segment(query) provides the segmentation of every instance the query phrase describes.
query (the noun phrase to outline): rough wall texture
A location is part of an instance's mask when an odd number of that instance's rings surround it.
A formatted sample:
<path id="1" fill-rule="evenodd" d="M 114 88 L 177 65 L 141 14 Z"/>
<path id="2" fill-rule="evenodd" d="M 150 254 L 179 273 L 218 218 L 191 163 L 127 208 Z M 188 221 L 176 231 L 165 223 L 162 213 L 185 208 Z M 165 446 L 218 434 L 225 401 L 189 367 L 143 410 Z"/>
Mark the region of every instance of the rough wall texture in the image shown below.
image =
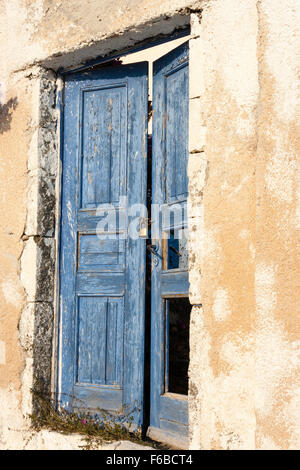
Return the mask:
<path id="1" fill-rule="evenodd" d="M 196 220 L 197 232 L 202 232 L 202 246 L 196 245 L 194 251 L 199 251 L 201 273 L 198 289 L 202 306 L 194 308 L 192 321 L 190 374 L 191 380 L 190 418 L 192 422 L 191 448 L 254 448 L 255 415 L 254 408 L 254 312 L 255 308 L 254 291 L 255 186 L 256 120 L 258 89 L 256 46 L 257 36 L 257 17 L 256 2 L 252 0 L 241 2 L 233 0 L 211 2 L 203 9 L 201 22 L 194 21 L 192 33 L 199 34 L 191 43 L 191 100 L 199 115 L 190 125 L 196 127 L 200 118 L 206 130 L 204 143 L 195 144 L 190 150 L 205 150 L 199 156 L 206 160 L 206 183 L 202 191 L 202 213 Z M 198 69 L 193 71 L 193 59 L 198 65 Z"/>
<path id="2" fill-rule="evenodd" d="M 258 3 L 259 27 L 258 61 L 259 67 L 260 101 L 258 112 L 258 140 L 256 168 L 256 258 L 255 283 L 256 309 L 256 391 L 255 402 L 257 427 L 256 432 L 256 447 L 261 448 L 300 448 L 300 325 L 299 321 L 300 307 L 299 295 L 300 275 L 299 211 L 300 203 L 300 168 L 299 164 L 300 146 L 300 88 L 299 84 L 300 44 L 300 3 L 292 0 L 283 1 L 263 0 Z"/>
<path id="3" fill-rule="evenodd" d="M 28 420 L 21 419 L 32 412 L 32 401 L 31 390 L 34 376 L 46 392 L 50 389 L 52 345 L 54 287 L 55 233 L 55 180 L 57 160 L 56 137 L 55 98 L 54 90 L 55 80 L 52 72 L 46 72 L 36 67 L 30 69 L 24 74 L 16 74 L 13 85 L 18 104 L 12 117 L 11 128 L 6 130 L 6 134 L 12 148 L 2 146 L 4 167 L 6 171 L 4 178 L 10 178 L 11 184 L 6 186 L 3 196 L 7 204 L 3 205 L 7 212 L 0 221 L 7 223 L 11 217 L 11 228 L 6 228 L 7 234 L 18 237 L 19 253 L 13 249 L 9 259 L 13 265 L 19 280 L 15 281 L 6 275 L 10 268 L 7 260 L 1 264 L 1 286 L 6 303 L 1 303 L 3 319 L 1 323 L 1 338 L 6 354 L 0 375 L 0 392 L 2 411 L 1 420 L 3 429 L 1 437 L 4 446 L 23 447 Z M 13 324 L 11 305 L 18 306 Z M 13 128 L 19 107 L 20 115 L 15 131 Z M 10 371 L 11 365 L 16 369 L 14 375 Z M 4 238 L 2 246 L 7 247 Z M 11 169 L 6 167 L 11 161 Z M 3 230 L 1 237 L 6 236 Z"/>
<path id="4" fill-rule="evenodd" d="M 198 269 L 192 266 L 193 281 L 192 294 L 201 306 L 194 307 L 191 328 L 190 399 L 191 447 L 211 449 L 300 448 L 299 431 L 300 422 L 299 403 L 299 170 L 299 45 L 300 6 L 297 1 L 251 0 L 243 2 L 228 0 L 208 2 L 204 7 L 200 23 L 195 15 L 191 32 L 200 37 L 191 40 L 191 104 L 192 128 L 200 122 L 206 129 L 199 167 L 203 168 L 199 186 L 196 176 L 189 175 L 191 196 L 195 188 L 202 199 L 202 209 L 190 207 L 190 217 L 201 237 L 191 241 L 198 255 Z M 190 150 L 194 154 L 198 148 L 193 139 L 203 133 L 195 131 Z M 204 168 L 206 166 L 206 182 L 203 188 Z"/>
<path id="5" fill-rule="evenodd" d="M 26 156 L 23 149 L 29 146 L 30 138 L 26 130 L 30 125 L 32 109 L 30 105 L 33 91 L 28 81 L 24 79 L 13 83 L 11 88 L 2 99 L 0 108 L 1 122 L 0 146 L 1 160 L 1 178 L 3 182 L 1 186 L 1 208 L 0 225 L 1 229 L 0 240 L 1 251 L 0 290 L 0 341 L 2 351 L 0 363 L 0 402 L 1 406 L 0 435 L 1 448 L 7 444 L 8 424 L 17 431 L 14 431 L 11 439 L 18 438 L 21 422 L 19 409 L 21 396 L 20 391 L 20 378 L 23 368 L 23 361 L 20 347 L 18 341 L 18 324 L 24 300 L 24 293 L 20 278 L 20 259 L 23 248 L 22 238 L 26 219 Z M 26 89 L 28 100 L 19 100 Z"/>
<path id="6" fill-rule="evenodd" d="M 35 374 L 48 389 L 51 373 L 51 353 L 55 306 L 55 271 L 58 156 L 56 98 L 57 86 L 54 72 L 44 69 L 76 66 L 94 57 L 125 49 L 147 38 L 169 33 L 188 23 L 190 12 L 193 38 L 190 42 L 190 155 L 189 163 L 190 195 L 188 206 L 190 238 L 190 299 L 193 306 L 191 323 L 190 402 L 191 449 L 300 448 L 299 383 L 299 280 L 300 177 L 299 168 L 299 91 L 297 87 L 300 44 L 300 6 L 298 0 L 154 0 L 135 0 L 101 1 L 0 0 L 0 62 L 6 66 L 0 69 L 0 163 L 1 179 L 0 238 L 0 448 L 76 448 L 81 443 L 79 438 L 44 432 L 29 439 L 27 414 L 33 409 L 30 388 Z"/>
<path id="7" fill-rule="evenodd" d="M 80 442 L 78 437 L 63 439 L 52 433 L 45 433 L 29 438 L 27 417 L 33 408 L 31 389 L 34 378 L 38 378 L 45 390 L 49 390 L 51 377 L 55 296 L 55 257 L 57 242 L 56 226 L 58 167 L 57 116 L 55 105 L 57 88 L 54 73 L 44 69 L 77 66 L 89 59 L 125 49 L 145 39 L 159 35 L 166 35 L 189 23 L 188 9 L 198 2 L 185 0 L 152 2 L 150 9 L 147 1 L 120 1 L 113 5 L 105 0 L 84 2 L 61 2 L 16 0 L 9 1 L 1 0 L 0 5 L 0 60 L 5 66 L 0 69 L 0 132 L 1 174 L 3 183 L 1 190 L 0 242 L 1 246 L 0 281 L 0 408 L 0 447 L 5 448 L 60 448 L 77 448 Z"/>
<path id="8" fill-rule="evenodd" d="M 88 0 L 84 2 L 69 0 L 12 0 L 1 0 L 0 33 L 6 46 L 2 51 L 8 70 L 24 69 L 28 65 L 43 62 L 55 67 L 72 65 L 82 60 L 87 60 L 114 50 L 119 50 L 132 45 L 141 40 L 161 34 L 168 34 L 172 32 L 175 26 L 187 24 L 187 13 L 201 4 L 202 0 L 152 0 L 150 6 L 148 0 L 119 0 L 115 3 L 108 0 Z M 109 43 L 104 42 L 109 37 Z"/>

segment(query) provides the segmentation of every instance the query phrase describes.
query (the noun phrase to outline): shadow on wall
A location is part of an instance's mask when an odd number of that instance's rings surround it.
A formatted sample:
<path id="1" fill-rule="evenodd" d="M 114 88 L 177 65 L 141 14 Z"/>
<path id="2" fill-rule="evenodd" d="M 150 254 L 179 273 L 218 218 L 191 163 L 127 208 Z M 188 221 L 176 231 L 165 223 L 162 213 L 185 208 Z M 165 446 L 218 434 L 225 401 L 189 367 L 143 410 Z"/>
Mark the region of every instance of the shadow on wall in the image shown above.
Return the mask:
<path id="1" fill-rule="evenodd" d="M 54 325 L 54 300 L 55 278 L 55 211 L 56 207 L 55 190 L 55 175 L 51 174 L 47 170 L 43 170 L 44 161 L 40 161 L 40 167 L 38 189 L 38 201 L 37 230 L 38 234 L 33 237 L 37 250 L 36 283 L 36 289 L 34 327 L 33 360 L 33 372 L 34 382 L 37 386 L 40 393 L 48 400 L 51 396 L 52 354 L 53 329 Z M 46 140 L 47 132 L 52 125 L 48 121 L 48 125 L 45 129 L 45 134 L 41 129 L 41 138 L 44 138 L 43 153 L 50 158 L 53 156 Z M 43 404 L 34 394 L 33 399 L 33 409 L 35 414 L 41 413 Z M 55 149 L 55 134 L 50 132 L 50 138 Z M 55 130 L 55 124 L 53 124 L 53 130 Z"/>
<path id="2" fill-rule="evenodd" d="M 0 134 L 2 134 L 10 129 L 10 126 L 12 118 L 13 111 L 15 110 L 18 104 L 18 101 L 16 97 L 15 98 L 11 98 L 6 104 L 0 104 Z"/>
<path id="3" fill-rule="evenodd" d="M 33 378 L 34 388 L 38 387 L 39 392 L 46 398 L 50 398 L 51 392 L 52 366 L 52 344 L 53 340 L 55 291 L 56 231 L 56 176 L 58 156 L 57 139 L 56 92 L 56 75 L 49 71 L 45 71 L 39 78 L 40 86 L 39 122 L 38 131 L 38 170 L 36 174 L 38 178 L 29 178 L 29 184 L 37 185 L 37 200 L 36 205 L 30 209 L 36 219 L 35 235 L 28 235 L 35 244 L 36 254 L 36 278 L 34 308 L 33 357 Z M 33 411 L 35 415 L 40 414 L 43 403 L 33 394 Z"/>

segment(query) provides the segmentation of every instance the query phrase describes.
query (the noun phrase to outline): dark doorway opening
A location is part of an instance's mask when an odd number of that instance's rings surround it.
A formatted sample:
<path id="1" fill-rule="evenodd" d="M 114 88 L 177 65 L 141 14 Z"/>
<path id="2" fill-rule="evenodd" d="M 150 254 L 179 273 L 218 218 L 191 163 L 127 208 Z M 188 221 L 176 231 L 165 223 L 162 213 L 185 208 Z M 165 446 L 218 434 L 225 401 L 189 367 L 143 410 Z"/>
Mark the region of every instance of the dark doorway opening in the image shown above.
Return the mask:
<path id="1" fill-rule="evenodd" d="M 146 248 L 146 271 L 145 314 L 145 358 L 144 365 L 145 363 L 144 376 L 144 419 L 142 431 L 143 438 L 146 438 L 146 434 L 150 423 L 150 371 L 151 349 L 151 252 Z M 147 247 L 151 245 L 151 222 L 152 184 L 152 135 L 148 135 L 147 152 L 147 199 L 148 221 L 148 232 Z M 149 101 L 149 117 L 151 114 L 151 101 Z"/>
<path id="2" fill-rule="evenodd" d="M 166 299 L 165 309 L 166 315 L 166 348 L 165 361 L 166 365 L 165 384 L 166 392 L 188 395 L 188 377 L 189 355 L 189 332 L 191 305 L 188 298 L 174 298 L 172 299 Z"/>

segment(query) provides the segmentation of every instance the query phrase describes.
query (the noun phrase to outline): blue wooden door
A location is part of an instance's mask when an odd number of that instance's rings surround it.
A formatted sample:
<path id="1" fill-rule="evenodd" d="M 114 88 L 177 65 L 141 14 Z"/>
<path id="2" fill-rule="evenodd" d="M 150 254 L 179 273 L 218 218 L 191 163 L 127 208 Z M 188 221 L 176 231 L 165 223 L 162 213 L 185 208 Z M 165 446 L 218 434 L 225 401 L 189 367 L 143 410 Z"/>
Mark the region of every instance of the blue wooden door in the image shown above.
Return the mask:
<path id="1" fill-rule="evenodd" d="M 186 445 L 188 434 L 188 419 L 187 382 L 189 317 L 190 305 L 188 299 L 188 265 L 186 208 L 188 192 L 187 165 L 188 159 L 188 107 L 189 99 L 188 42 L 154 62 L 153 95 L 153 135 L 152 172 L 153 176 L 152 191 L 153 212 L 152 241 L 152 272 L 151 297 L 152 301 L 151 318 L 151 374 L 150 435 L 164 440 L 168 434 L 177 442 Z"/>
<path id="2" fill-rule="evenodd" d="M 87 410 L 96 414 L 98 409 L 117 411 L 124 407 L 138 425 L 142 425 L 143 415 L 144 336 L 145 240 L 137 237 L 127 238 L 127 229 L 132 220 L 125 207 L 146 203 L 147 81 L 148 66 L 146 62 L 133 65 L 114 66 L 68 75 L 65 82 L 64 128 L 62 194 L 60 285 L 60 359 L 59 382 L 60 405 L 68 409 Z"/>

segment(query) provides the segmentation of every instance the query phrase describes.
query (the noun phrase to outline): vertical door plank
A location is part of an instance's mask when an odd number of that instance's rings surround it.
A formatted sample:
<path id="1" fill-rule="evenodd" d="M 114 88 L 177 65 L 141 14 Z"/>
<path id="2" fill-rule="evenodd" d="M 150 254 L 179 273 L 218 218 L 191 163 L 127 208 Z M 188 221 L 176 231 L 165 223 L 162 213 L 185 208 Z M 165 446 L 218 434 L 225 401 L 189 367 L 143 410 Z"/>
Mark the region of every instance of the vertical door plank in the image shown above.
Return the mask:
<path id="1" fill-rule="evenodd" d="M 133 420 L 139 427 L 143 422 L 144 316 L 145 241 L 138 238 L 130 240 L 126 237 L 126 226 L 110 226 L 100 225 L 105 216 L 98 211 L 103 203 L 108 216 L 118 220 L 122 195 L 126 196 L 129 204 L 144 204 L 146 200 L 146 168 L 147 98 L 148 63 L 104 68 L 98 71 L 83 72 L 67 75 L 65 85 L 64 137 L 60 260 L 60 360 L 59 383 L 60 405 L 67 408 L 77 407 L 94 412 L 97 407 L 113 411 L 121 410 L 123 406 L 134 408 Z M 106 239 L 105 232 L 109 227 L 111 238 Z"/>

